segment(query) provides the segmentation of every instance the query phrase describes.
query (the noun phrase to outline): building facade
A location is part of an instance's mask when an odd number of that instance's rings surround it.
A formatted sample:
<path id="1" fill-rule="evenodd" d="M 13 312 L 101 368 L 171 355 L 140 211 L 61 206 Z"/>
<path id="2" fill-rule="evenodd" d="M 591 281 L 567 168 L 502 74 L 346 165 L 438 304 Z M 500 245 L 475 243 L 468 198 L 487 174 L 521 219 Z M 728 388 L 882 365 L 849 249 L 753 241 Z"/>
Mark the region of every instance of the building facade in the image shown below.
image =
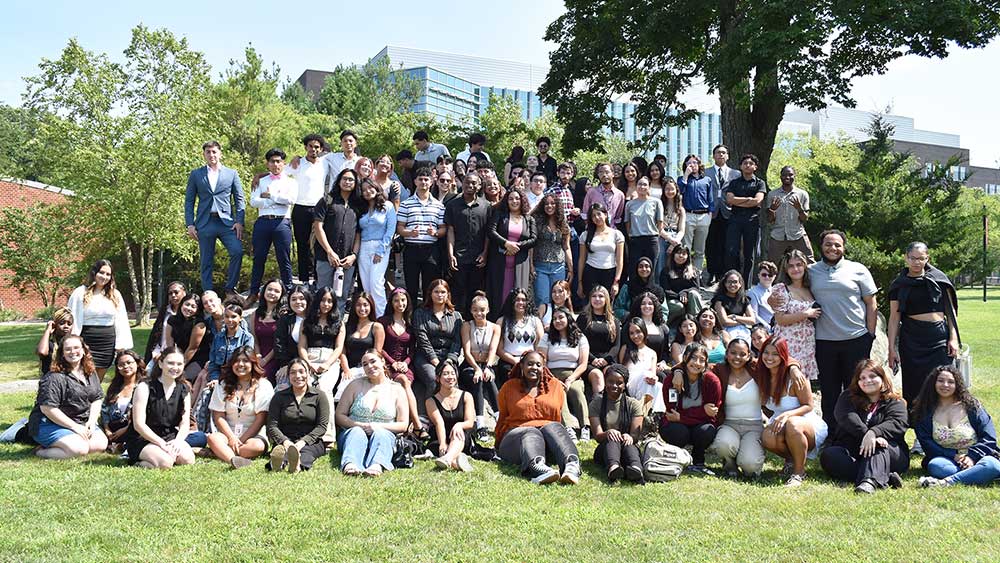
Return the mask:
<path id="1" fill-rule="evenodd" d="M 372 58 L 373 63 L 388 57 L 391 65 L 417 81 L 421 87 L 420 97 L 411 109 L 415 112 L 426 113 L 468 124 L 471 129 L 478 126 L 480 117 L 488 106 L 491 94 L 513 98 L 521 106 L 523 120 L 531 121 L 555 109 L 542 103 L 536 92 L 548 73 L 548 68 L 529 64 L 479 57 L 392 46 L 387 46 Z M 721 122 L 718 113 L 701 113 L 684 127 L 670 127 L 660 132 L 665 139 L 645 155 L 650 158 L 657 154 L 666 155 L 668 173 L 679 174 L 682 160 L 687 154 L 695 154 L 710 163 L 712 148 L 721 141 Z M 606 109 L 608 114 L 622 122 L 622 134 L 627 141 L 634 141 L 646 133 L 636 126 L 633 116 L 636 106 L 628 101 L 613 101 Z M 318 93 L 329 73 L 307 69 L 297 81 L 306 91 Z"/>

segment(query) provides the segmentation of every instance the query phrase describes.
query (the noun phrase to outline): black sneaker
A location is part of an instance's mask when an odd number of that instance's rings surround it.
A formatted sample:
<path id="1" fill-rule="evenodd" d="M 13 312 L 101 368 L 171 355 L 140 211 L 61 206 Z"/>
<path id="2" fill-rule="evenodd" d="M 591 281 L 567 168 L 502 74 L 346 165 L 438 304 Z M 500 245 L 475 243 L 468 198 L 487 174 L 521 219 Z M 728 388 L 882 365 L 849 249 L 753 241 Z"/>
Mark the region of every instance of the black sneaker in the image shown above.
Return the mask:
<path id="1" fill-rule="evenodd" d="M 629 481 L 641 484 L 645 483 L 643 471 L 641 467 L 637 466 L 629 466 L 624 469 L 625 478 Z"/>
<path id="2" fill-rule="evenodd" d="M 545 464 L 544 459 L 540 457 L 535 459 L 526 471 L 526 476 L 530 479 L 532 483 L 539 484 L 548 484 L 559 480 L 560 475 L 556 470 Z"/>
<path id="3" fill-rule="evenodd" d="M 624 469 L 619 465 L 617 464 L 608 470 L 608 479 L 610 483 L 614 483 L 621 479 L 624 474 Z"/>
<path id="4" fill-rule="evenodd" d="M 890 472 L 888 479 L 888 484 L 890 488 L 895 489 L 901 489 L 903 486 L 903 482 L 899 474 L 895 472 Z"/>

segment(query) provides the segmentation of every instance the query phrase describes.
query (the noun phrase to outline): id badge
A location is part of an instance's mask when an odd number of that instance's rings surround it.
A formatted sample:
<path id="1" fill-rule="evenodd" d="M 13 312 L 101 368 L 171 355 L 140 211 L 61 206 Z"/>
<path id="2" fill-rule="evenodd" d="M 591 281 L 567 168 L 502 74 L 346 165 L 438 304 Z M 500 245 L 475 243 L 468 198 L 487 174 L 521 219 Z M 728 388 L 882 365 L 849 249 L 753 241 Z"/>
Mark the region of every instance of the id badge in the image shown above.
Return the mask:
<path id="1" fill-rule="evenodd" d="M 670 388 L 668 391 L 668 402 L 672 403 L 676 403 L 678 402 L 678 398 L 677 391 L 675 388 Z"/>
<path id="2" fill-rule="evenodd" d="M 237 423 L 234 427 L 234 432 L 237 437 L 241 437 L 245 431 L 245 427 L 243 423 Z"/>

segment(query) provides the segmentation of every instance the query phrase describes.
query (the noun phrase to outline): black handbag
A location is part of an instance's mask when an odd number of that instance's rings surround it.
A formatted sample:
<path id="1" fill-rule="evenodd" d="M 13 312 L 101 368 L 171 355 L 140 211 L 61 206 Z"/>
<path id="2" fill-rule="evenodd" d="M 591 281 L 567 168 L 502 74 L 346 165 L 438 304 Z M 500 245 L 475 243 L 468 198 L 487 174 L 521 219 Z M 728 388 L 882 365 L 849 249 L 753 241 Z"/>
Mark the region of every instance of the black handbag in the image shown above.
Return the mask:
<path id="1" fill-rule="evenodd" d="M 422 453 L 426 450 L 426 445 L 412 432 L 408 431 L 397 434 L 394 452 L 391 461 L 393 465 L 396 469 L 401 469 L 412 468 L 414 464 L 414 457 Z"/>

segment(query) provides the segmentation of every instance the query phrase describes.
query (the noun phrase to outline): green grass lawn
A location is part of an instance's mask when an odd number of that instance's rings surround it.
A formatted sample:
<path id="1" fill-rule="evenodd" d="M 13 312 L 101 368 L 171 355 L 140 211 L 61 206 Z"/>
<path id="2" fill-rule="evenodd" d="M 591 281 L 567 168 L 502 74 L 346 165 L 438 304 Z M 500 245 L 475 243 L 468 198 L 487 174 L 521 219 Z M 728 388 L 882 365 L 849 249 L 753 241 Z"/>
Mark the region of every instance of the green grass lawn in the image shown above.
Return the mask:
<path id="1" fill-rule="evenodd" d="M 0 383 L 10 381 L 30 379 L 38 379 L 40 375 L 38 370 L 39 362 L 35 352 L 39 340 L 44 330 L 44 324 L 39 323 L 0 326 Z M 132 328 L 135 350 L 142 354 L 145 350 L 145 345 L 150 331 L 150 327 Z"/>
<path id="2" fill-rule="evenodd" d="M 155 473 L 127 467 L 108 455 L 84 461 L 47 462 L 31 458 L 25 446 L 0 446 L 0 560 L 179 560 L 500 561 L 826 560 L 830 561 L 999 560 L 1000 487 L 918 490 L 919 462 L 915 457 L 904 489 L 859 499 L 847 488 L 824 479 L 816 463 L 809 465 L 809 480 L 797 491 L 784 490 L 777 475 L 780 465 L 771 457 L 760 484 L 686 476 L 673 483 L 607 486 L 594 464 L 584 462 L 585 475 L 579 486 L 535 486 L 516 476 L 514 468 L 477 462 L 473 474 L 436 473 L 427 462 L 374 479 L 347 478 L 334 471 L 329 460 L 318 463 L 312 472 L 296 475 L 264 473 L 262 460 L 236 473 L 219 462 L 201 459 L 193 466 Z M 984 305 L 973 292 L 962 292 L 960 316 L 963 335 L 974 351 L 974 390 L 993 414 L 1000 415 L 1000 352 L 996 351 L 997 300 Z M 28 413 L 34 396 L 23 393 L 0 396 L 0 428 Z M 3 326 L 0 371 L 25 357 L 10 358 L 7 327 Z M 592 443 L 580 446 L 584 460 L 591 459 Z"/>

